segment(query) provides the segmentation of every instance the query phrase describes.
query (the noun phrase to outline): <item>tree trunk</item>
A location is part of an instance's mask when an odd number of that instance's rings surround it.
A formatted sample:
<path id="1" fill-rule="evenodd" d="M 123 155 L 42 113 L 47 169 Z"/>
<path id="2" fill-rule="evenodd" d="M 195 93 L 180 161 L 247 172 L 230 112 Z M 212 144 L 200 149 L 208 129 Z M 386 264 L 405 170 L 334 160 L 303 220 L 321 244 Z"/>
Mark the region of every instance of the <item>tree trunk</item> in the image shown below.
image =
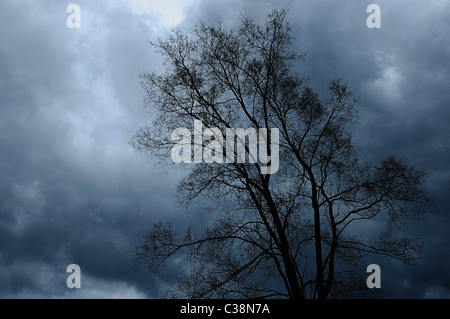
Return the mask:
<path id="1" fill-rule="evenodd" d="M 274 222 L 280 243 L 280 247 L 279 247 L 282 257 L 287 277 L 291 291 L 291 297 L 294 299 L 306 299 L 299 283 L 299 279 L 297 276 L 296 265 L 294 261 L 291 256 L 290 252 L 289 243 L 282 225 L 278 212 L 268 189 L 265 189 L 264 195 L 268 203 L 269 209 Z"/>

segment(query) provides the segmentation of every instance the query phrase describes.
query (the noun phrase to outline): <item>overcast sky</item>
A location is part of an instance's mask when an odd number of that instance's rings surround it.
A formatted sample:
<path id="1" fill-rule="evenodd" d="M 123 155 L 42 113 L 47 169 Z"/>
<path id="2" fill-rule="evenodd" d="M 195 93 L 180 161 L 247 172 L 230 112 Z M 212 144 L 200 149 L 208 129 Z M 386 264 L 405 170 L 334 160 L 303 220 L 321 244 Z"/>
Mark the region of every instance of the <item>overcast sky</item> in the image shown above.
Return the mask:
<path id="1" fill-rule="evenodd" d="M 175 200 L 175 187 L 179 178 L 133 150 L 128 141 L 149 116 L 145 109 L 138 75 L 141 70 L 161 70 L 161 61 L 146 41 L 165 34 L 171 25 L 188 26 L 199 17 L 212 24 L 220 20 L 225 25 L 235 25 L 244 11 L 259 20 L 275 5 L 284 7 L 291 1 L 197 0 L 125 0 L 119 1 L 3 0 L 0 14 L 0 298 L 147 298 L 159 293 L 170 276 L 170 268 L 155 279 L 134 266 L 132 251 L 141 242 L 143 234 L 161 218 L 186 219 L 184 211 Z M 309 77 L 311 85 L 322 92 L 328 79 L 341 75 L 357 92 L 360 120 L 355 139 L 365 156 L 376 159 L 386 154 L 396 154 L 427 173 L 426 186 L 433 202 L 419 227 L 419 234 L 425 245 L 423 256 L 416 266 L 406 266 L 396 263 L 384 263 L 382 269 L 382 295 L 391 298 L 450 298 L 450 231 L 450 150 L 449 146 L 450 98 L 450 1 L 362 0 L 293 0 L 288 14 L 297 50 L 309 54 L 298 70 Z M 82 268 L 82 289 L 66 288 L 66 266 L 74 263 Z M 81 29 L 70 29 L 66 27 L 67 5 L 77 3 L 81 9 Z M 366 8 L 373 2 L 381 7 L 381 29 L 368 29 Z"/>

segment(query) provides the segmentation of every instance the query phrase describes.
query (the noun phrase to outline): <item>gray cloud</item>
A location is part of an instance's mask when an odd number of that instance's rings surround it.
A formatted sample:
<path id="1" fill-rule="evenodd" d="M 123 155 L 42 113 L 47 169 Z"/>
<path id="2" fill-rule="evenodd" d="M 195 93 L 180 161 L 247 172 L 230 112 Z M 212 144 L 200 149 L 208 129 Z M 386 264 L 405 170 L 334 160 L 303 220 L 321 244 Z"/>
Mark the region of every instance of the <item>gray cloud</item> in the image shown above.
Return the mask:
<path id="1" fill-rule="evenodd" d="M 82 11 L 82 29 L 76 30 L 66 29 L 66 3 L 58 1 L 5 1 L 0 14 L 0 156 L 0 298 L 138 298 L 151 296 L 163 286 L 177 266 L 154 280 L 133 265 L 131 250 L 140 243 L 142 235 L 160 218 L 186 219 L 174 199 L 178 172 L 165 173 L 162 168 L 133 151 L 127 142 L 148 116 L 143 107 L 143 94 L 137 77 L 140 70 L 161 69 L 161 61 L 145 41 L 167 32 L 156 12 L 138 13 L 124 2 L 79 1 Z M 385 286 L 382 293 L 388 297 L 449 297 L 450 281 L 446 271 L 450 257 L 446 246 L 450 238 L 448 210 L 449 169 L 448 128 L 450 94 L 448 90 L 450 63 L 450 45 L 447 40 L 450 28 L 449 3 L 445 1 L 431 4 L 425 1 L 377 1 L 382 9 L 382 29 L 370 31 L 365 25 L 367 1 L 308 1 L 292 1 L 289 17 L 298 50 L 308 52 L 306 60 L 299 65 L 299 72 L 310 76 L 310 84 L 322 93 L 329 78 L 341 75 L 359 94 L 360 123 L 356 132 L 356 140 L 367 158 L 376 158 L 393 152 L 427 172 L 427 187 L 433 200 L 428 215 L 419 226 L 420 237 L 425 241 L 424 255 L 418 265 L 411 267 L 381 261 Z M 242 12 L 258 19 L 273 6 L 273 2 L 247 1 L 208 1 L 193 1 L 185 10 L 185 19 L 180 26 L 190 26 L 198 17 L 212 23 L 218 20 L 229 27 L 238 21 Z M 83 289 L 71 291 L 65 287 L 66 268 L 71 262 L 81 265 Z M 276 6 L 286 6 L 290 1 L 278 1 Z M 202 217 L 191 216 L 194 225 Z"/>
<path id="2" fill-rule="evenodd" d="M 177 211 L 172 207 L 174 178 L 156 170 L 129 146 L 128 141 L 145 115 L 137 72 L 153 59 L 145 40 L 152 31 L 152 23 L 139 22 L 131 11 L 118 5 L 105 8 L 102 4 L 81 3 L 84 24 L 80 30 L 68 30 L 65 25 L 65 4 L 56 2 L 43 4 L 10 2 L 3 5 L 1 16 L 3 44 L 0 53 L 1 76 L 0 167 L 2 174 L 0 208 L 0 248 L 2 286 L 0 290 L 1 297 L 41 297 L 48 298 L 69 296 L 90 297 L 141 297 L 147 295 L 149 283 L 145 274 L 136 271 L 132 261 L 132 250 L 140 241 L 142 235 L 160 215 L 176 215 Z M 82 291 L 70 295 L 65 284 L 67 264 L 78 263 L 82 269 L 84 285 Z"/>

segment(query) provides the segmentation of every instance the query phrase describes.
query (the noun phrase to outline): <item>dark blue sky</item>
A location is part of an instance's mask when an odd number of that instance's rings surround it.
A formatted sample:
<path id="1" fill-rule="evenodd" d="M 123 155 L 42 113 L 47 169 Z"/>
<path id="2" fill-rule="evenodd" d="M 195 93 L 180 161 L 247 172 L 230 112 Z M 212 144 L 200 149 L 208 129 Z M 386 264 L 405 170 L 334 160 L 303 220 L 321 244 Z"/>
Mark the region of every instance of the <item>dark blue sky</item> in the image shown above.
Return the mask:
<path id="1" fill-rule="evenodd" d="M 6 0 L 1 3 L 0 19 L 0 298 L 138 298 L 151 297 L 162 289 L 178 265 L 173 265 L 157 278 L 150 277 L 134 266 L 132 251 L 141 241 L 142 235 L 162 217 L 199 224 L 198 215 L 187 216 L 175 199 L 175 187 L 182 172 L 168 171 L 133 150 L 128 143 L 131 137 L 150 115 L 145 111 L 138 75 L 141 70 L 162 70 L 161 60 L 146 42 L 166 33 L 170 24 L 188 26 L 198 18 L 231 26 L 237 23 L 243 11 L 260 20 L 273 5 L 286 6 L 290 1 L 185 0 L 159 1 L 18 1 Z M 330 78 L 342 76 L 361 98 L 358 107 L 360 119 L 354 138 L 368 159 L 377 159 L 387 154 L 395 154 L 426 172 L 426 188 L 432 200 L 425 218 L 418 226 L 418 234 L 425 245 L 422 258 L 415 267 L 382 261 L 382 295 L 391 298 L 450 298 L 450 251 L 448 247 L 450 239 L 450 145 L 449 141 L 450 99 L 450 1 L 323 0 L 293 1 L 290 5 L 289 19 L 298 51 L 307 51 L 307 58 L 300 66 L 299 72 L 310 77 L 311 85 L 322 92 Z M 69 290 L 66 286 L 66 266 L 73 263 L 80 265 L 82 273 L 82 289 Z M 75 2 L 81 6 L 81 29 L 68 29 L 66 7 Z M 366 8 L 372 2 L 381 7 L 381 29 L 368 29 Z"/>

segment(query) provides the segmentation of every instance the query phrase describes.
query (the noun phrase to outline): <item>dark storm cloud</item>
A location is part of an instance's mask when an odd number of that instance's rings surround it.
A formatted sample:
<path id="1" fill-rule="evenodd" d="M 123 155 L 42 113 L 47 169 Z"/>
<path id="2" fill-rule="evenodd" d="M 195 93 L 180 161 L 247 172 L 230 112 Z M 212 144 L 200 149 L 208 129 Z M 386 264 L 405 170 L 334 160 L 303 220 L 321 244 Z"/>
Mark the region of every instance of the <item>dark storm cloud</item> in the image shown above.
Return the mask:
<path id="1" fill-rule="evenodd" d="M 360 98 L 359 109 L 360 119 L 355 138 L 367 158 L 378 159 L 387 154 L 395 154 L 426 172 L 426 186 L 432 201 L 424 220 L 419 223 L 419 237 L 425 242 L 423 257 L 415 267 L 408 267 L 386 262 L 384 277 L 388 284 L 382 294 L 388 297 L 440 297 L 449 298 L 449 277 L 446 271 L 450 257 L 446 246 L 450 239 L 448 232 L 450 221 L 448 212 L 449 204 L 448 195 L 450 170 L 448 165 L 450 161 L 449 142 L 450 136 L 448 128 L 450 93 L 447 88 L 450 78 L 450 43 L 445 40 L 450 29 L 449 2 L 395 1 L 377 1 L 381 8 L 382 29 L 370 30 L 365 27 L 365 7 L 370 2 L 350 1 L 346 2 L 335 2 L 328 7 L 316 5 L 301 12 L 306 21 L 299 24 L 299 46 L 309 52 L 305 64 L 314 85 L 320 88 L 326 81 L 328 77 L 341 76 L 355 89 Z M 298 2 L 298 7 L 303 8 L 302 3 Z M 306 47 L 302 45 L 304 39 Z"/>
<path id="2" fill-rule="evenodd" d="M 177 213 L 173 208 L 172 177 L 152 169 L 149 163 L 131 149 L 127 143 L 145 115 L 142 105 L 142 94 L 137 76 L 140 70 L 153 60 L 146 41 L 154 25 L 139 21 L 127 6 L 94 4 L 89 2 L 81 3 L 84 24 L 80 30 L 66 29 L 66 4 L 59 2 L 37 3 L 11 1 L 2 4 L 0 16 L 2 45 L 0 52 L 0 104 L 0 168 L 2 175 L 0 186 L 0 259 L 0 297 L 145 297 L 150 285 L 143 272 L 135 271 L 131 252 L 140 241 L 141 237 L 161 215 L 170 216 Z M 72 263 L 80 264 L 84 288 L 79 291 L 70 291 L 65 287 L 66 267 Z"/>
<path id="3" fill-rule="evenodd" d="M 147 117 L 142 104 L 143 95 L 137 76 L 141 70 L 160 70 L 161 62 L 145 41 L 166 33 L 154 12 L 137 12 L 122 1 L 79 1 L 82 11 L 82 29 L 76 30 L 66 29 L 66 3 L 59 1 L 4 1 L 0 14 L 0 195 L 0 297 L 124 297 L 137 298 L 152 295 L 170 274 L 166 273 L 155 281 L 133 267 L 131 250 L 140 243 L 142 235 L 160 218 L 184 219 L 182 211 L 174 203 L 176 174 L 165 175 L 162 169 L 135 153 L 128 144 L 130 138 Z M 450 45 L 447 39 L 450 28 L 449 2 L 403 1 L 375 1 L 382 9 L 382 29 L 370 30 L 366 27 L 366 7 L 373 1 L 291 1 L 289 17 L 297 50 L 309 54 L 299 66 L 299 72 L 310 77 L 310 85 L 323 93 L 330 78 L 341 76 L 358 92 L 360 118 L 355 137 L 364 154 L 372 160 L 393 152 L 427 172 L 427 187 L 433 200 L 427 217 L 419 226 L 420 236 L 425 243 L 424 255 L 417 266 L 408 267 L 381 260 L 383 275 L 383 294 L 388 297 L 449 297 L 448 254 L 449 203 L 448 194 L 450 172 L 448 142 L 450 136 L 448 128 L 450 96 L 448 89 L 450 65 Z M 198 17 L 212 24 L 219 20 L 226 26 L 233 26 L 244 13 L 259 19 L 275 5 L 273 1 L 206 1 L 194 1 L 185 8 L 186 19 L 180 25 L 189 27 Z M 71 291 L 65 287 L 66 266 L 77 262 L 82 268 L 82 289 Z M 277 1 L 276 6 L 287 6 L 290 1 Z"/>

